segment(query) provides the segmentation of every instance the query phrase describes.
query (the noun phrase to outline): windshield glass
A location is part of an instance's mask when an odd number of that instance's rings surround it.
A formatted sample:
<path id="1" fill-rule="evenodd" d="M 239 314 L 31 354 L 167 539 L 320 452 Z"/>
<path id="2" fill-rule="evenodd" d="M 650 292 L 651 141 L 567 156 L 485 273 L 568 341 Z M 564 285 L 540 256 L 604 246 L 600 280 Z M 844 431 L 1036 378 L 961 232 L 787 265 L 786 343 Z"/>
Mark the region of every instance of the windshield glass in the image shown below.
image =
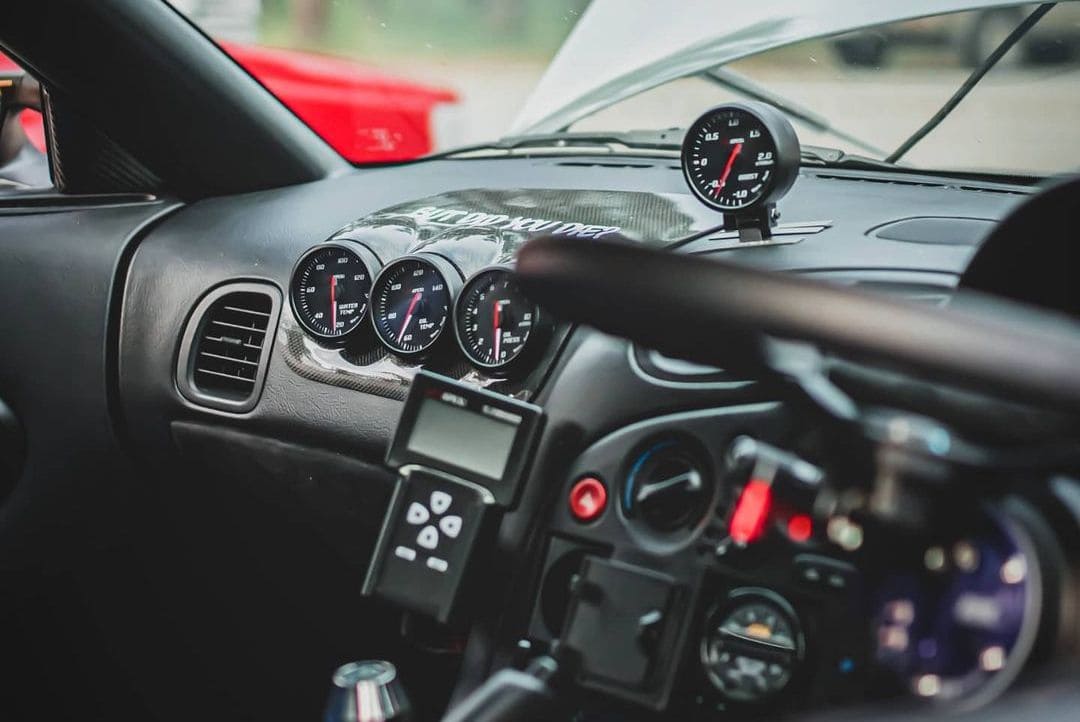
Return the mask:
<path id="1" fill-rule="evenodd" d="M 842 17 L 843 0 L 808 1 L 760 0 L 759 7 L 745 12 L 746 25 L 707 23 L 694 39 L 666 30 L 674 5 L 636 0 L 435 0 L 423 3 L 362 0 L 173 0 L 173 4 L 218 40 L 244 66 L 350 161 L 361 163 L 410 159 L 461 145 L 488 142 L 510 135 L 684 128 L 709 106 L 731 99 L 758 97 L 785 109 L 805 143 L 883 159 L 923 126 L 1036 6 L 993 2 L 881 2 L 863 6 L 868 19 L 903 18 L 850 32 L 859 22 Z M 1080 2 L 1062 2 L 1029 30 L 948 116 L 900 160 L 916 168 L 1047 175 L 1080 168 Z M 626 39 L 652 25 L 659 31 L 640 48 L 657 62 L 635 67 Z M 921 8 L 947 5 L 978 8 L 910 20 Z M 610 18 L 625 15 L 632 4 L 638 10 L 619 34 Z M 733 16 L 721 7 L 706 17 Z"/>

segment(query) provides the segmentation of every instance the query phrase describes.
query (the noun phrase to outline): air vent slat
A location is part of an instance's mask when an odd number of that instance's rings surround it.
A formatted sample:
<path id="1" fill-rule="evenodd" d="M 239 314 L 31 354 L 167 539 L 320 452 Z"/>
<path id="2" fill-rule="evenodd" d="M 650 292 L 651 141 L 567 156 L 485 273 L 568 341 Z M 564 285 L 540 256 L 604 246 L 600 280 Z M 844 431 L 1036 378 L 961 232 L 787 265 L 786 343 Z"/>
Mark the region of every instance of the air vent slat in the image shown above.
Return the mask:
<path id="1" fill-rule="evenodd" d="M 241 325 L 227 322 L 212 318 L 211 323 L 216 325 L 247 331 L 262 331 L 258 327 Z"/>
<path id="2" fill-rule="evenodd" d="M 258 360 L 253 361 L 235 357 L 226 356 L 205 351 L 201 351 L 199 355 L 206 357 L 228 361 L 258 367 Z"/>
<path id="3" fill-rule="evenodd" d="M 192 339 L 189 354 L 187 386 L 202 401 L 225 408 L 250 408 L 262 379 L 271 323 L 276 316 L 277 308 L 274 298 L 264 291 L 237 291 L 206 301 L 209 305 L 202 317 Z"/>
<path id="4" fill-rule="evenodd" d="M 251 383 L 252 379 L 242 376 L 233 375 L 207 369 L 197 368 L 195 372 L 228 379 L 245 383 Z"/>
<path id="5" fill-rule="evenodd" d="M 233 311 L 250 315 L 268 318 L 270 317 L 270 313 L 231 306 L 226 306 L 225 310 Z"/>

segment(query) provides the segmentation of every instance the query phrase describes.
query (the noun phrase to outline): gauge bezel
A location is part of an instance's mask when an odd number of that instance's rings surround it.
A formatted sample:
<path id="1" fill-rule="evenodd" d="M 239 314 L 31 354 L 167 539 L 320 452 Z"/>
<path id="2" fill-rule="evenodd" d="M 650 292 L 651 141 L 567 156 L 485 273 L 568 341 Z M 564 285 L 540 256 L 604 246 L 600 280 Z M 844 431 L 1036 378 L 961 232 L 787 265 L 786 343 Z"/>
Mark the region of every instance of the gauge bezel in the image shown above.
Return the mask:
<path id="1" fill-rule="evenodd" d="M 304 251 L 294 264 L 289 277 L 287 294 L 291 311 L 295 319 L 308 335 L 316 339 L 323 345 L 334 346 L 344 345 L 356 337 L 358 331 L 365 326 L 365 317 L 371 314 L 371 302 L 375 279 L 382 269 L 382 265 L 377 255 L 361 243 L 342 239 L 331 239 L 310 247 Z M 365 267 L 370 281 L 367 303 L 359 321 L 349 330 L 341 334 L 324 334 L 310 325 L 298 306 L 294 291 L 296 287 L 297 275 L 311 256 L 328 248 L 337 248 L 353 253 Z"/>
<path id="2" fill-rule="evenodd" d="M 801 160 L 801 150 L 799 140 L 789 120 L 781 113 L 770 105 L 754 101 L 725 103 L 715 106 L 702 113 L 687 129 L 681 148 L 680 163 L 684 179 L 694 195 L 708 207 L 726 214 L 742 213 L 774 204 L 790 190 L 796 180 Z M 738 206 L 723 206 L 701 190 L 694 181 L 690 168 L 693 139 L 699 134 L 701 127 L 712 119 L 715 114 L 730 111 L 738 111 L 754 116 L 762 125 L 770 137 L 774 150 L 775 165 L 767 186 L 758 197 Z"/>
<path id="3" fill-rule="evenodd" d="M 714 693 L 736 708 L 756 708 L 760 710 L 772 709 L 786 700 L 798 690 L 805 674 L 804 665 L 807 655 L 805 623 L 792 603 L 776 591 L 764 587 L 746 586 L 731 590 L 724 598 L 713 604 L 704 617 L 703 633 L 698 644 L 698 662 Z M 709 669 L 708 660 L 709 631 L 731 616 L 742 607 L 755 601 L 773 606 L 785 616 L 792 629 L 795 644 L 794 659 L 789 680 L 783 687 L 756 700 L 743 700 L 729 695 L 722 687 L 722 682 L 715 678 L 713 670 Z"/>
<path id="4" fill-rule="evenodd" d="M 443 257 L 430 252 L 421 252 L 398 257 L 387 263 L 374 279 L 372 285 L 369 317 L 371 326 L 377 340 L 394 355 L 404 359 L 417 360 L 427 356 L 433 352 L 447 335 L 446 329 L 447 323 L 452 325 L 455 305 L 463 284 L 463 276 L 454 264 Z M 411 261 L 417 261 L 427 264 L 441 276 L 450 296 L 447 313 L 447 317 L 435 338 L 429 343 L 416 351 L 408 351 L 397 348 L 384 338 L 377 323 L 375 305 L 378 289 L 385 277 L 395 266 Z"/>
<path id="5" fill-rule="evenodd" d="M 514 268 L 512 264 L 494 264 L 483 267 L 475 272 L 466 280 L 454 302 L 452 318 L 455 339 L 460 350 L 470 364 L 486 375 L 498 378 L 506 378 L 522 374 L 539 356 L 547 344 L 553 325 L 545 310 L 533 302 L 533 324 L 521 351 L 510 360 L 499 363 L 489 364 L 474 358 L 461 334 L 459 323 L 469 288 L 487 274 L 493 272 L 499 272 L 514 275 Z"/>

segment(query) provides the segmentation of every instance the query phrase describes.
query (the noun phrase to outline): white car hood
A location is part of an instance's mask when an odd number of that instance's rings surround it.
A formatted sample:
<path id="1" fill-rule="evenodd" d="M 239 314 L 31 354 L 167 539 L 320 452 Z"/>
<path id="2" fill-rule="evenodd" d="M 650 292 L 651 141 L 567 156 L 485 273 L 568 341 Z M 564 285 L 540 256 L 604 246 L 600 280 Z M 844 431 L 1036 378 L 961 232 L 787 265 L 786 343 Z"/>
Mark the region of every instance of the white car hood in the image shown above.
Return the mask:
<path id="1" fill-rule="evenodd" d="M 807 39 L 833 35 L 890 22 L 959 11 L 1022 4 L 1010 0 L 593 0 L 554 58 L 511 127 L 509 136 L 556 132 L 575 121 L 626 98 L 662 84 L 754 54 Z"/>

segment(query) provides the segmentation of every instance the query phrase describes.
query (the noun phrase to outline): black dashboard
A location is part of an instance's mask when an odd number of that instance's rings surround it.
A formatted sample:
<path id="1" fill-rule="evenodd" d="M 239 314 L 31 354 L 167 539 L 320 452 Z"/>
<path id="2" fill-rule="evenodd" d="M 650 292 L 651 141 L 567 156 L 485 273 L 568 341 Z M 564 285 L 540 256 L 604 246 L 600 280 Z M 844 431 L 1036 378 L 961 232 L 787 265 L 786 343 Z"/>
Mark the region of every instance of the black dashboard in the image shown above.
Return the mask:
<path id="1" fill-rule="evenodd" d="M 1019 669 L 984 635 L 964 639 L 981 649 L 942 650 L 945 672 L 921 658 L 951 633 L 922 629 L 922 652 L 905 653 L 917 596 L 919 622 L 952 594 L 982 599 L 1001 587 L 960 588 L 952 573 L 926 584 L 927 568 L 959 569 L 980 553 L 1005 565 L 1021 547 L 1040 560 L 1060 552 L 1043 496 L 1004 498 L 972 514 L 938 543 L 906 554 L 849 538 L 863 530 L 823 529 L 780 499 L 767 543 L 728 555 L 724 524 L 747 501 L 747 463 L 732 461 L 733 447 L 759 445 L 747 458 L 776 458 L 792 479 L 807 462 L 785 454 L 811 448 L 813 433 L 767 386 L 723 369 L 682 362 L 555 318 L 536 351 L 509 374 L 469 360 L 448 306 L 440 338 L 420 353 L 391 346 L 411 328 L 408 316 L 381 342 L 366 323 L 343 339 L 315 333 L 295 300 L 293 277 L 301 261 L 326 244 L 358 244 L 375 258 L 363 271 L 378 289 L 380 271 L 431 256 L 457 289 L 489 268 L 512 266 L 518 247 L 538 231 L 590 239 L 610 235 L 702 256 L 720 255 L 754 267 L 810 276 L 932 305 L 945 305 L 985 235 L 1031 192 L 1027 187 L 928 176 L 802 168 L 769 244 L 745 244 L 719 226 L 721 215 L 688 195 L 676 159 L 584 155 L 428 161 L 395 167 L 364 169 L 329 181 L 196 203 L 160 221 L 137 245 L 124 281 L 117 377 L 125 437 L 140 453 L 184 460 L 258 496 L 273 488 L 274 504 L 303 503 L 305 516 L 343 553 L 356 583 L 349 595 L 380 590 L 367 561 L 390 552 L 377 546 L 384 510 L 408 507 L 382 463 L 411 384 L 421 369 L 538 409 L 545 420 L 517 492 L 499 501 L 499 521 L 466 622 L 429 609 L 451 627 L 410 632 L 412 643 L 455 671 L 460 696 L 489 673 L 553 642 L 587 652 L 575 677 L 590 709 L 669 710 L 704 719 L 718 712 L 752 716 L 891 696 L 969 698 L 982 677 Z M 627 589 L 631 598 L 654 599 L 674 621 L 658 631 L 649 655 L 620 645 L 620 632 L 570 590 L 582 576 Z M 1008 647 L 1025 659 L 1055 645 L 1061 621 L 1032 611 L 1047 592 L 1065 594 L 1062 580 L 1014 570 L 1022 598 Z M 671 475 L 696 480 L 689 495 L 642 497 L 642 490 Z M 207 349 L 227 365 L 210 367 L 242 380 L 198 380 L 199 351 Z M 886 589 L 881 565 L 906 570 L 904 589 Z M 253 355 L 207 346 L 209 337 L 252 348 Z M 751 649 L 732 670 L 730 639 Z M 325 295 L 336 328 L 339 297 Z M 415 545 L 397 544 L 399 556 L 416 554 Z M 325 513 L 338 505 L 351 509 L 345 517 Z"/>
<path id="2" fill-rule="evenodd" d="M 436 160 L 393 168 L 363 170 L 346 177 L 285 190 L 197 203 L 159 225 L 136 250 L 127 279 L 121 343 L 132 347 L 122 349 L 121 389 L 132 414 L 148 403 L 153 408 L 200 409 L 176 393 L 177 344 L 196 304 L 210 289 L 236 281 L 270 283 L 279 299 L 285 299 L 294 263 L 307 249 L 344 229 L 347 236 L 379 227 L 381 214 L 406 215 L 432 207 L 515 218 L 523 216 L 567 224 L 614 227 L 631 237 L 674 241 L 717 224 L 720 214 L 701 207 L 686 192 L 676 161 L 603 158 Z M 723 252 L 761 268 L 814 275 L 940 301 L 956 283 L 984 234 L 1027 194 L 1021 187 L 945 182 L 929 177 L 892 177 L 805 170 L 785 204 L 781 223 L 793 227 L 792 243 L 765 249 L 716 250 L 730 245 L 730 236 L 720 232 L 694 242 L 685 252 Z M 248 429 L 287 427 L 290 434 L 331 434 L 320 438 L 359 440 L 379 459 L 399 406 L 384 399 L 333 391 L 374 364 L 376 374 L 389 354 L 376 351 L 374 362 L 339 350 L 328 354 L 341 360 L 306 359 L 293 338 L 303 331 L 285 302 L 277 340 L 285 349 L 271 354 L 261 403 L 243 419 Z M 499 243 L 500 234 L 469 234 L 460 245 L 450 237 L 442 247 L 464 277 L 512 252 L 523 235 L 503 232 L 511 240 Z M 400 237 L 398 226 L 389 231 L 384 264 L 440 238 L 454 229 L 421 226 Z M 296 368 L 314 376 L 319 363 L 330 383 L 304 383 Z M 355 418 L 342 418 L 343 408 L 362 403 L 366 406 Z M 415 364 L 389 361 L 404 378 Z M 334 414 L 318 411 L 326 399 L 334 398 Z M 460 352 L 447 361 L 466 374 Z M 543 203 L 564 213 L 545 213 Z M 151 354 L 131 352 L 135 348 L 156 350 Z M 405 397 L 399 383 L 396 399 Z"/>

